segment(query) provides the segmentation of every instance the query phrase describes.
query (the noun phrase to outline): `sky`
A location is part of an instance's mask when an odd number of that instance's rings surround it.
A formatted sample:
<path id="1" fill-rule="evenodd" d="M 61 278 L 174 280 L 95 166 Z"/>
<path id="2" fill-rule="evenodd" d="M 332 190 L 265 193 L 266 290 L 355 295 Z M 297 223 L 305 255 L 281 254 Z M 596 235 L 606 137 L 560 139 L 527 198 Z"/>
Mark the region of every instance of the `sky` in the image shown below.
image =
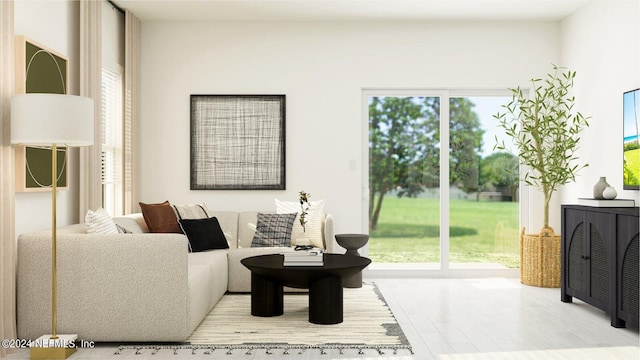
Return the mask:
<path id="1" fill-rule="evenodd" d="M 492 97 L 484 96 L 482 97 L 468 97 L 475 105 L 474 110 L 478 115 L 484 130 L 483 140 L 482 157 L 486 157 L 494 152 L 493 148 L 496 143 L 495 139 L 496 135 L 500 141 L 504 140 L 506 144 L 511 144 L 511 139 L 504 134 L 504 130 L 499 127 L 499 122 L 492 116 L 499 112 L 502 113 L 506 110 L 500 106 L 507 104 L 511 99 L 511 97 Z"/>

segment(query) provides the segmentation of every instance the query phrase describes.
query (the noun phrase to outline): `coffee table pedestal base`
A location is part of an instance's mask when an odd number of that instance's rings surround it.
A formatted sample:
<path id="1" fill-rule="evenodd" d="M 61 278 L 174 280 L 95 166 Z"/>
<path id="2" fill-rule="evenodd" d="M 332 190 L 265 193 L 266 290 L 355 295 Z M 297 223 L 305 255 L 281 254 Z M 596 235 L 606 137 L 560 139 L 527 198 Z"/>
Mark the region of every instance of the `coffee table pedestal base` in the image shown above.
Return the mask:
<path id="1" fill-rule="evenodd" d="M 283 286 L 273 282 L 254 273 L 251 274 L 251 313 L 253 316 L 268 317 L 283 315 Z"/>
<path id="2" fill-rule="evenodd" d="M 309 291 L 309 322 L 317 324 L 337 324 L 343 322 L 343 294 L 342 281 L 341 277 L 335 276 L 328 276 L 314 281 L 310 284 Z"/>

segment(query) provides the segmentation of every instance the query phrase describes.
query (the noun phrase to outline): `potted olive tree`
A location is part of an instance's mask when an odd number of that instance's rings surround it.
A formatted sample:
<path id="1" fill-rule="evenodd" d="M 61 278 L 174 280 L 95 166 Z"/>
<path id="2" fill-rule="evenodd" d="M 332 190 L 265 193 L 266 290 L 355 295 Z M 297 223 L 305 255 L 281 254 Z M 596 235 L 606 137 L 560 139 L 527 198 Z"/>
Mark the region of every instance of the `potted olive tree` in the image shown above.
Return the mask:
<path id="1" fill-rule="evenodd" d="M 549 204 L 553 194 L 561 186 L 575 180 L 576 173 L 589 164 L 579 164 L 576 154 L 581 131 L 588 126 L 587 118 L 579 112 L 574 111 L 575 98 L 570 93 L 576 73 L 564 68 L 553 65 L 553 71 L 543 79 L 537 78 L 531 80 L 533 93 L 529 96 L 519 87 L 511 90 L 513 100 L 503 107 L 507 112 L 494 115 L 505 132 L 512 140 L 520 161 L 525 167 L 520 179 L 530 186 L 538 188 L 544 196 L 543 221 L 543 228 L 539 234 L 525 234 L 524 227 L 521 232 L 520 247 L 521 262 L 520 266 L 521 280 L 524 284 L 547 287 L 560 287 L 560 238 L 549 226 Z M 509 150 L 502 141 L 494 146 L 500 150 Z"/>

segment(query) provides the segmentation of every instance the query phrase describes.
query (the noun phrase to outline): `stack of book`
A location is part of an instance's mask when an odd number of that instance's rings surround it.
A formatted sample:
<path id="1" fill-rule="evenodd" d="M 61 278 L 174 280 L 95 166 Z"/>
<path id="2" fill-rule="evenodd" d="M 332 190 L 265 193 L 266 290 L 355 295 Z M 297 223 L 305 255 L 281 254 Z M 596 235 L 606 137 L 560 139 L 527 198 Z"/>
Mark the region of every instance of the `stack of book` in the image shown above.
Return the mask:
<path id="1" fill-rule="evenodd" d="M 322 250 L 318 249 L 310 249 L 312 250 L 295 251 L 287 252 L 283 253 L 284 257 L 284 266 L 323 266 L 323 254 Z"/>

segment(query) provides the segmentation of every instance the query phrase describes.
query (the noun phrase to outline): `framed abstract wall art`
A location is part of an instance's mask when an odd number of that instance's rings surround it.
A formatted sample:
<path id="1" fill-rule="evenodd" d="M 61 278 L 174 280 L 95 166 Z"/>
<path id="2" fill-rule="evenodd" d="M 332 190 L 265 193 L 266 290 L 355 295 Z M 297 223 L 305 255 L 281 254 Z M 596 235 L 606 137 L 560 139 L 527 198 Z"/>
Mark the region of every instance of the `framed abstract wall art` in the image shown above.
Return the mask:
<path id="1" fill-rule="evenodd" d="M 58 53 L 22 36 L 15 36 L 15 94 L 34 93 L 68 94 L 68 59 Z M 16 192 L 50 191 L 51 183 L 51 149 L 25 146 L 17 146 L 16 151 Z M 57 185 L 60 190 L 66 189 L 68 185 L 67 149 L 61 146 L 58 150 L 58 170 Z"/>
<path id="2" fill-rule="evenodd" d="M 191 141 L 190 182 L 192 190 L 285 190 L 285 131 L 286 95 L 191 95 L 190 113 L 191 131 Z"/>

